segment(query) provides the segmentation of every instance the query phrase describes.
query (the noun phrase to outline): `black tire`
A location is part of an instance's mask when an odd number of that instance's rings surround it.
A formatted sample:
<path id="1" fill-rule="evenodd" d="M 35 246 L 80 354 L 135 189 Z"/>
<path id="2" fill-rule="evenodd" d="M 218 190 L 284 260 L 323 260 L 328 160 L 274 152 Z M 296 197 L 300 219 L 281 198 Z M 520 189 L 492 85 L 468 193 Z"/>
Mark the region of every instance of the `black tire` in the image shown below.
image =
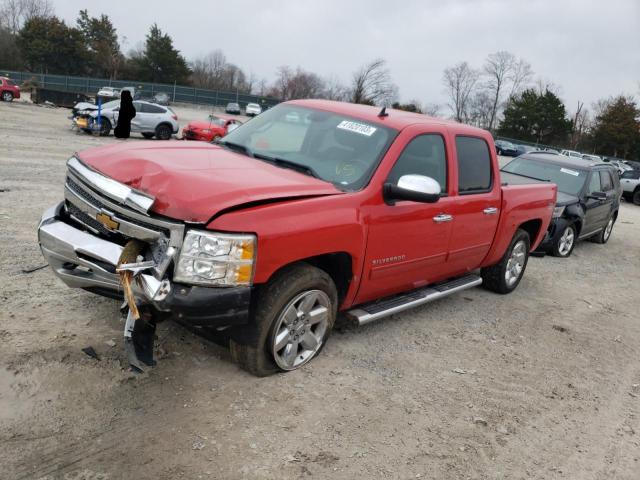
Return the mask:
<path id="1" fill-rule="evenodd" d="M 640 206 L 640 189 L 636 189 L 633 193 L 632 200 L 633 203 Z"/>
<path id="2" fill-rule="evenodd" d="M 615 221 L 615 216 L 612 214 L 608 219 L 606 224 L 604 228 L 596 235 L 592 237 L 592 241 L 599 244 L 603 244 L 607 243 L 610 238 Z"/>
<path id="3" fill-rule="evenodd" d="M 112 128 L 111 122 L 106 118 L 105 117 L 101 117 L 101 125 L 99 135 L 102 136 L 109 136 L 110 133 Z M 94 121 L 97 122 L 97 119 Z"/>
<path id="4" fill-rule="evenodd" d="M 481 269 L 481 274 L 483 281 L 483 287 L 494 292 L 502 294 L 507 294 L 516 289 L 524 274 L 528 262 L 530 246 L 530 239 L 528 233 L 522 229 L 518 229 L 500 262 L 495 265 Z M 513 252 L 516 247 L 520 248 L 520 242 L 524 242 L 524 257 L 519 274 L 513 283 L 508 283 L 506 279 L 507 268 Z"/>
<path id="5" fill-rule="evenodd" d="M 244 329 L 242 341 L 236 341 L 237 337 L 231 338 L 229 342 L 231 356 L 241 367 L 254 375 L 261 377 L 273 374 L 285 370 L 277 365 L 272 350 L 276 327 L 280 316 L 297 296 L 305 292 L 313 290 L 320 290 L 326 294 L 330 303 L 328 310 L 328 323 L 319 348 L 308 360 L 304 361 L 300 366 L 304 365 L 317 356 L 324 346 L 334 324 L 337 312 L 338 298 L 336 287 L 330 276 L 324 271 L 305 263 L 299 263 L 284 269 L 257 292 L 258 296 L 252 314 L 251 324 Z"/>
<path id="6" fill-rule="evenodd" d="M 2 94 L 2 100 L 8 102 L 12 102 L 14 97 L 12 92 L 8 91 L 3 91 Z"/>
<path id="7" fill-rule="evenodd" d="M 151 139 L 153 138 L 155 134 L 153 133 L 143 132 L 142 135 L 145 139 Z"/>
<path id="8" fill-rule="evenodd" d="M 571 254 L 576 244 L 577 240 L 577 232 L 576 228 L 572 223 L 566 226 L 553 244 L 551 250 L 551 254 L 556 257 L 564 258 L 568 258 Z M 571 243 L 567 250 L 567 243 L 570 237 Z"/>
<path id="9" fill-rule="evenodd" d="M 156 127 L 155 135 L 157 139 L 162 140 L 169 140 L 171 137 L 173 133 L 172 127 L 170 125 L 166 124 L 161 124 Z"/>

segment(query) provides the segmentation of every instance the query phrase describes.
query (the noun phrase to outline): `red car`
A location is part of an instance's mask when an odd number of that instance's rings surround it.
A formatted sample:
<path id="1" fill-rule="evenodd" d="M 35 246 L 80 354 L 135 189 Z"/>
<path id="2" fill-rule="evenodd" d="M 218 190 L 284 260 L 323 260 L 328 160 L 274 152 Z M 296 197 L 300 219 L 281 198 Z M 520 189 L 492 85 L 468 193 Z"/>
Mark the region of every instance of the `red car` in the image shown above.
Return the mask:
<path id="1" fill-rule="evenodd" d="M 234 118 L 222 117 L 214 115 L 209 115 L 208 120 L 190 122 L 183 130 L 183 138 L 187 140 L 194 140 L 212 142 L 221 138 L 238 126 L 243 123 Z"/>
<path id="2" fill-rule="evenodd" d="M 238 363 L 257 376 L 299 368 L 316 356 L 328 338 L 339 311 L 361 325 L 478 285 L 502 294 L 512 292 L 523 278 L 529 254 L 544 238 L 556 204 L 557 185 L 515 174 L 501 175 L 491 134 L 485 130 L 408 112 L 319 100 L 299 100 L 280 104 L 227 135 L 216 145 L 172 141 L 152 149 L 144 142 L 122 142 L 77 153 L 69 160 L 64 199 L 45 213 L 39 228 L 39 244 L 54 273 L 68 285 L 122 300 L 125 289 L 130 310 L 124 337 L 130 363 L 138 368 L 141 363 L 128 345 L 144 345 L 145 359 L 152 350 L 154 323 L 169 317 L 219 333 Z M 394 322 L 386 334 L 391 337 L 400 323 Z M 340 347 L 332 355 L 343 355 Z"/>
<path id="3" fill-rule="evenodd" d="M 14 99 L 20 99 L 20 88 L 11 80 L 5 77 L 0 77 L 0 98 L 4 101 L 10 102 Z"/>

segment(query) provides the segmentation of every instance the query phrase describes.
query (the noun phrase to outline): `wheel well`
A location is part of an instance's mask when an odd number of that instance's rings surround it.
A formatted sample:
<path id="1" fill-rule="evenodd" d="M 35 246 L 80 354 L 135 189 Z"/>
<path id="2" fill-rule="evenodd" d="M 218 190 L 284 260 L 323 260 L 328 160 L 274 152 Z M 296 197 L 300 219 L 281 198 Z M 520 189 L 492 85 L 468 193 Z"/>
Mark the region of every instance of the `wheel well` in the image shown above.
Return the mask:
<path id="1" fill-rule="evenodd" d="M 170 128 L 173 133 L 173 128 L 171 124 L 168 122 L 162 122 L 158 124 L 155 129 L 156 130 L 162 126 L 166 126 Z"/>
<path id="2" fill-rule="evenodd" d="M 304 262 L 309 264 L 326 272 L 332 278 L 337 290 L 340 304 L 345 297 L 350 285 L 351 279 L 353 278 L 352 261 L 351 255 L 345 252 L 335 252 L 302 259 L 294 263 Z M 291 265 L 287 265 L 282 267 L 279 271 Z"/>
<path id="3" fill-rule="evenodd" d="M 542 223 L 541 219 L 533 219 L 535 220 L 530 220 L 521 224 L 518 228 L 523 230 L 527 232 L 529 236 L 531 244 L 535 241 L 540 230 Z"/>

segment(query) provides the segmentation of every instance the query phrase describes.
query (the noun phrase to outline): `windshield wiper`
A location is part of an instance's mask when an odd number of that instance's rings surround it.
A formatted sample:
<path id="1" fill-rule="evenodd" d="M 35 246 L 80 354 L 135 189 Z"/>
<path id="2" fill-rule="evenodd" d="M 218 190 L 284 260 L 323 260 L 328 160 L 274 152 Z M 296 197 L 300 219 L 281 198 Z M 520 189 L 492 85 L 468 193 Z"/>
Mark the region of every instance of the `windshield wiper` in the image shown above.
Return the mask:
<path id="1" fill-rule="evenodd" d="M 502 169 L 501 171 L 507 173 L 519 176 L 536 180 L 544 182 L 549 182 L 552 180 L 548 179 L 543 179 L 528 175 L 527 175 L 520 173 L 514 172 L 507 170 Z"/>
<path id="2" fill-rule="evenodd" d="M 289 168 L 297 171 L 301 173 L 306 174 L 315 178 L 321 179 L 317 172 L 311 167 L 293 161 L 278 157 L 274 157 L 260 154 L 253 154 L 254 158 L 257 158 L 274 164 L 285 168 Z"/>
<path id="3" fill-rule="evenodd" d="M 232 150 L 241 152 L 252 158 L 256 157 L 255 156 L 252 150 L 248 147 L 244 145 L 236 143 L 225 141 L 219 141 L 213 142 L 224 147 L 227 147 Z"/>

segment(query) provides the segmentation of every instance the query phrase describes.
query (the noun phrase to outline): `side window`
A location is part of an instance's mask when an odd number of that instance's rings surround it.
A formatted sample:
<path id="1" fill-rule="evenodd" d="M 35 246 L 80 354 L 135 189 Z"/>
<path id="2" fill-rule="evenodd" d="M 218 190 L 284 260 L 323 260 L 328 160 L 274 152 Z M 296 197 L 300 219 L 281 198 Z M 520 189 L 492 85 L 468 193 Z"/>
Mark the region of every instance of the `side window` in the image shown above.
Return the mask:
<path id="1" fill-rule="evenodd" d="M 140 102 L 133 102 L 133 105 L 137 113 L 144 113 L 143 106 Z"/>
<path id="2" fill-rule="evenodd" d="M 142 104 L 143 112 L 146 113 L 150 113 L 154 114 L 165 113 L 165 109 L 161 107 L 155 105 L 147 104 Z"/>
<path id="3" fill-rule="evenodd" d="M 613 184 L 610 173 L 608 171 L 602 170 L 601 169 L 600 174 L 601 191 L 606 192 L 611 191 L 613 188 Z"/>
<path id="4" fill-rule="evenodd" d="M 485 192 L 490 190 L 492 185 L 492 173 L 491 158 L 488 145 L 483 139 L 474 137 L 462 136 L 456 136 L 456 142 L 458 169 L 458 188 L 460 194 L 467 194 Z"/>
<path id="5" fill-rule="evenodd" d="M 601 191 L 601 186 L 599 173 L 597 171 L 593 171 L 591 175 L 590 182 L 589 180 L 588 194 Z"/>
<path id="6" fill-rule="evenodd" d="M 425 134 L 417 137 L 410 141 L 401 154 L 391 171 L 388 178 L 388 182 L 396 184 L 402 175 L 417 174 L 430 177 L 436 180 L 440 185 L 442 193 L 447 191 L 447 164 L 445 148 L 443 137 L 437 134 Z"/>

